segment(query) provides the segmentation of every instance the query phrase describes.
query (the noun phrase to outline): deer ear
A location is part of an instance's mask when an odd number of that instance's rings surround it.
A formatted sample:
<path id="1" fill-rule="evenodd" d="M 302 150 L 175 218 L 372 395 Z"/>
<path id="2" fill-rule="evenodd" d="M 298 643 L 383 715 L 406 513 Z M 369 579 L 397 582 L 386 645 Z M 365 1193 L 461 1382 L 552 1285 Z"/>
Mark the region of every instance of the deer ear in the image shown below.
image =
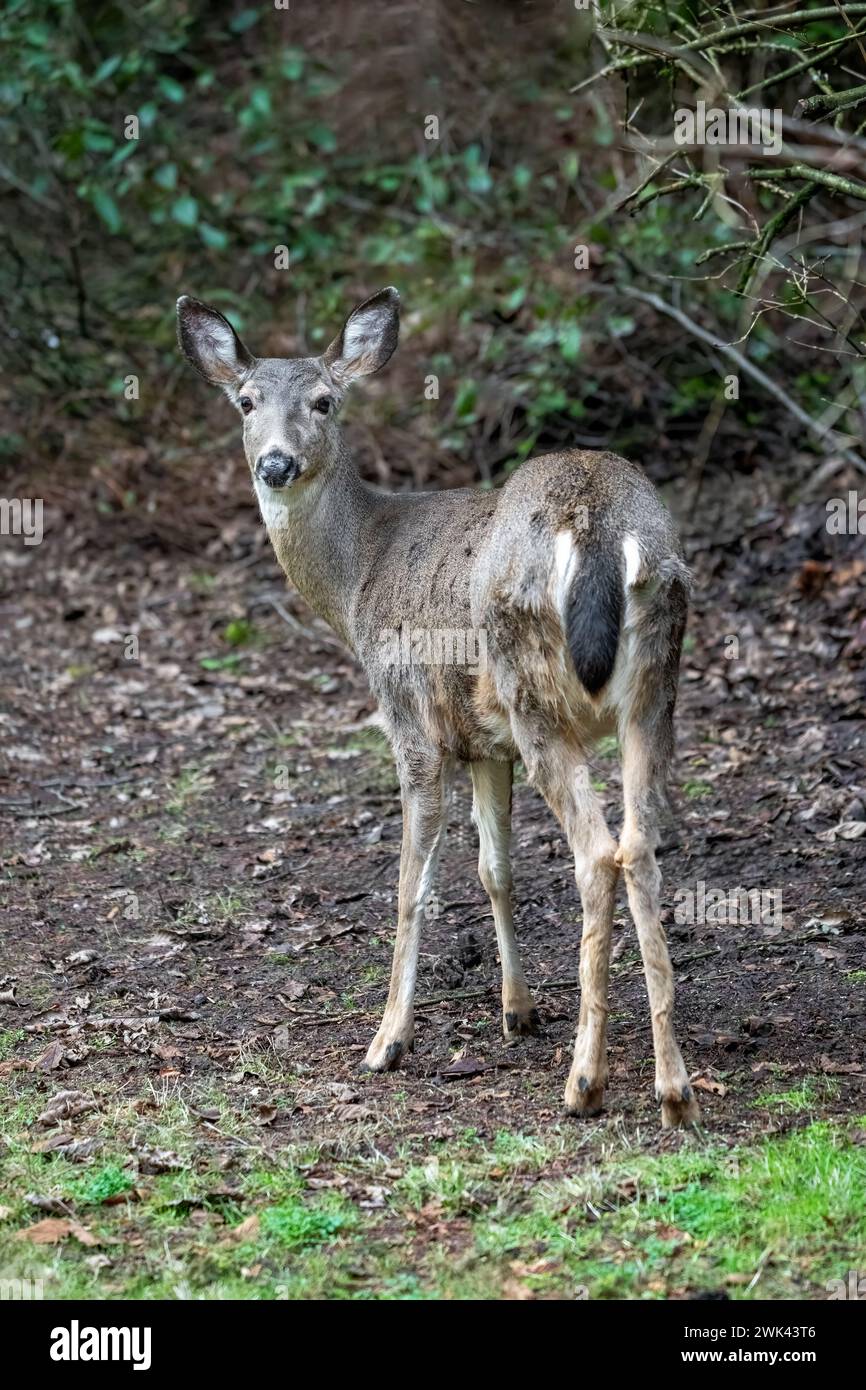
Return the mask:
<path id="1" fill-rule="evenodd" d="M 177 302 L 178 343 L 185 357 L 206 381 L 230 391 L 238 386 L 255 363 L 255 359 L 246 348 L 229 322 L 220 312 L 208 305 L 184 294 Z"/>
<path id="2" fill-rule="evenodd" d="M 399 294 L 394 287 L 386 287 L 356 307 L 348 317 L 341 332 L 330 345 L 323 356 L 324 361 L 338 380 L 348 383 L 356 377 L 374 373 L 384 366 L 396 348 L 399 334 Z"/>

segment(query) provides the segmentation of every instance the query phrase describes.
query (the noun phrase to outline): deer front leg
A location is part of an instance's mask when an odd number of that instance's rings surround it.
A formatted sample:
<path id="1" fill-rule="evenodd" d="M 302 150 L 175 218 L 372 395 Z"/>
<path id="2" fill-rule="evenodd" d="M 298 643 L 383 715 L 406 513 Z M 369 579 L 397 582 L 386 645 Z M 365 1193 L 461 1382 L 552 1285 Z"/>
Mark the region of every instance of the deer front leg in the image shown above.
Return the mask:
<path id="1" fill-rule="evenodd" d="M 368 1050 L 364 1064 L 366 1070 L 381 1071 L 393 1069 L 413 1046 L 414 1034 L 413 1006 L 421 932 L 426 902 L 434 883 L 444 823 L 443 762 L 438 756 L 411 759 L 411 767 L 400 767 L 403 814 L 403 836 L 401 852 L 397 931 L 388 999 L 380 1027 Z"/>

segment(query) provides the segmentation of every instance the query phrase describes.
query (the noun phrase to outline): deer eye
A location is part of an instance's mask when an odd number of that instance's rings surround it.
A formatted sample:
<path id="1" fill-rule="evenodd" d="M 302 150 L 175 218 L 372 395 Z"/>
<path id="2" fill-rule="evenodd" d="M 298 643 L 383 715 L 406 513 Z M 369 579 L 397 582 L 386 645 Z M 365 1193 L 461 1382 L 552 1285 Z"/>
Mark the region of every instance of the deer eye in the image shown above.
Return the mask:
<path id="1" fill-rule="evenodd" d="M 312 408 L 325 416 L 329 411 L 331 406 L 331 398 L 328 396 L 322 396 L 315 401 Z"/>
<path id="2" fill-rule="evenodd" d="M 250 413 L 253 408 L 253 400 L 248 396 L 241 396 L 239 403 L 242 411 L 245 415 Z"/>

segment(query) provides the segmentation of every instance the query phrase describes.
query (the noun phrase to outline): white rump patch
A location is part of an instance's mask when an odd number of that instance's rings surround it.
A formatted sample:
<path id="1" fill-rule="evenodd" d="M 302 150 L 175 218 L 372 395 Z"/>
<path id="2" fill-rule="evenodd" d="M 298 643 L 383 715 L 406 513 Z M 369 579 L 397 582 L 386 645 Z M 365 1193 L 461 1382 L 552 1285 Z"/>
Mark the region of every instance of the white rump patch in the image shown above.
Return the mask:
<path id="1" fill-rule="evenodd" d="M 632 587 L 638 582 L 643 568 L 643 558 L 638 539 L 632 534 L 627 534 L 623 539 L 622 546 L 626 568 L 625 581 L 627 587 Z"/>
<path id="2" fill-rule="evenodd" d="M 571 532 L 566 530 L 557 533 L 555 539 L 554 574 L 553 580 L 555 605 L 564 622 L 567 602 L 577 563 L 577 552 Z"/>

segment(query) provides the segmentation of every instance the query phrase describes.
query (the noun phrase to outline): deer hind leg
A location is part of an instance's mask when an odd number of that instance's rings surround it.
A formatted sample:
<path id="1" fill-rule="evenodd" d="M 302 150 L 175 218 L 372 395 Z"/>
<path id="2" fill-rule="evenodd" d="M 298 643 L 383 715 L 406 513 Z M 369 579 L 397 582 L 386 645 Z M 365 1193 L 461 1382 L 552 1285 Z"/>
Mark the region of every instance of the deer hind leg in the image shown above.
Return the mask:
<path id="1" fill-rule="evenodd" d="M 674 1032 L 674 977 L 660 917 L 660 873 L 656 860 L 660 816 L 666 804 L 666 774 L 672 748 L 672 700 L 666 704 L 659 702 L 639 719 L 628 719 L 621 734 L 623 763 L 624 821 L 616 858 L 623 871 L 631 914 L 635 923 L 644 966 L 651 1017 L 655 1058 L 655 1092 L 661 1104 L 662 1126 L 668 1128 L 698 1122 L 700 1114 Z"/>
<path id="2" fill-rule="evenodd" d="M 493 761 L 482 761 L 471 764 L 474 799 L 473 804 L 473 819 L 479 834 L 479 877 L 491 901 L 502 972 L 503 1035 L 507 1041 L 539 1031 L 539 1018 L 521 964 L 513 923 L 511 899 L 510 834 L 512 787 L 512 764 Z"/>
<path id="3" fill-rule="evenodd" d="M 394 1069 L 414 1043 L 414 998 L 421 933 L 426 902 L 434 884 L 444 826 L 445 768 L 441 757 L 426 750 L 413 750 L 412 757 L 398 758 L 403 810 L 403 836 L 401 850 L 397 930 L 388 998 L 381 1025 L 367 1052 L 364 1067 L 372 1072 Z"/>
<path id="4" fill-rule="evenodd" d="M 568 1114 L 587 1116 L 599 1114 L 609 1077 L 607 1055 L 608 991 L 611 940 L 617 880 L 616 844 L 606 824 L 601 802 L 591 785 L 589 769 L 581 752 L 564 742 L 552 738 L 546 742 L 543 760 L 533 759 L 529 749 L 525 753 L 530 778 L 539 789 L 564 828 L 575 862 L 575 876 L 581 899 L 583 919 L 579 970 L 581 990 L 580 1014 L 572 1064 L 565 1092 L 565 1104 Z"/>

